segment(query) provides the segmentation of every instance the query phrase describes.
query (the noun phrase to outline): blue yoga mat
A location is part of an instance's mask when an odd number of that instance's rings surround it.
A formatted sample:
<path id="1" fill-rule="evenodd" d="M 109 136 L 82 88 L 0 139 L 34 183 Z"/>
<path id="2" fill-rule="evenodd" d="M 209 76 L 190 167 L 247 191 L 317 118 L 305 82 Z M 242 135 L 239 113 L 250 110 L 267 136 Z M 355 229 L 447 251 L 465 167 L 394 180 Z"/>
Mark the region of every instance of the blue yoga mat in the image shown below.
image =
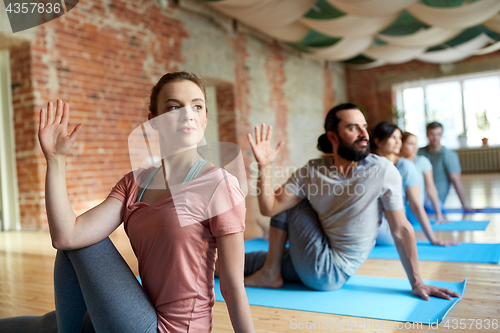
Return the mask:
<path id="1" fill-rule="evenodd" d="M 427 242 L 419 241 L 417 247 L 419 260 L 430 261 L 472 262 L 477 263 L 499 263 L 500 259 L 500 244 L 488 244 L 462 243 L 457 246 L 444 247 L 440 246 L 434 246 Z M 369 255 L 369 258 L 376 259 L 400 259 L 395 246 L 376 246 Z M 268 242 L 259 238 L 245 241 L 245 252 L 264 251 L 268 251 Z"/>
<path id="2" fill-rule="evenodd" d="M 472 262 L 475 263 L 493 263 L 498 264 L 500 260 L 500 244 L 488 244 L 462 243 L 457 246 L 444 247 L 440 246 L 434 246 L 427 242 L 419 241 L 417 244 L 418 256 L 419 260 L 430 261 Z M 399 259 L 399 255 L 395 246 L 375 246 L 368 258 L 377 259 Z"/>
<path id="3" fill-rule="evenodd" d="M 245 252 L 269 251 L 268 250 L 268 248 L 269 242 L 260 238 L 256 238 L 254 239 L 248 240 L 244 242 L 245 246 Z"/>
<path id="4" fill-rule="evenodd" d="M 412 295 L 408 279 L 403 279 L 357 276 L 352 276 L 341 289 L 333 291 L 313 291 L 300 284 L 285 284 L 282 289 L 246 288 L 249 304 L 253 305 L 313 312 L 405 322 L 410 322 L 426 324 L 441 322 L 449 311 L 460 300 L 454 297 L 452 301 L 432 297 L 428 302 Z M 423 281 L 424 283 L 446 288 L 464 295 L 466 280 L 462 282 Z M 219 282 L 216 278 L 214 290 L 216 301 L 224 301 L 220 291 Z M 397 323 L 392 323 L 395 329 Z M 337 328 L 334 325 L 331 329 Z"/>
<path id="5" fill-rule="evenodd" d="M 485 230 L 488 225 L 490 221 L 486 220 L 480 221 L 469 220 L 453 221 L 449 221 L 453 223 L 447 224 L 441 224 L 435 225 L 435 220 L 430 220 L 432 228 L 435 231 L 468 231 L 481 230 Z M 413 225 L 415 230 L 422 230 L 420 224 Z"/>
<path id="6" fill-rule="evenodd" d="M 476 212 L 464 212 L 462 208 L 444 208 L 443 213 L 447 214 L 458 213 L 465 214 L 484 213 L 500 213 L 500 208 L 496 208 L 486 207 L 487 208 L 476 209 Z M 425 211 L 429 214 L 435 214 L 435 211 L 432 209 L 428 209 Z"/>

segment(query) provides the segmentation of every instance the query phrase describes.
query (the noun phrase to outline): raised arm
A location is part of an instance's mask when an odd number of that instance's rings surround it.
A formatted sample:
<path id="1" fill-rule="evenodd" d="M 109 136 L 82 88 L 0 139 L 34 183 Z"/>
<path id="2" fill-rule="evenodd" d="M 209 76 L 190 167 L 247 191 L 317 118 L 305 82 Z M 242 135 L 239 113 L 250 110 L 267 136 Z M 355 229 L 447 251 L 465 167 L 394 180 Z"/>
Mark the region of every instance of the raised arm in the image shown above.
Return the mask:
<path id="1" fill-rule="evenodd" d="M 259 173 L 257 183 L 257 195 L 261 213 L 265 216 L 273 216 L 285 210 L 293 207 L 299 203 L 302 199 L 291 193 L 283 186 L 281 186 L 275 191 L 273 190 L 272 171 L 272 163 L 273 163 L 284 144 L 284 141 L 279 142 L 275 150 L 271 147 L 272 127 L 270 125 L 266 136 L 266 125 L 262 123 L 260 132 L 258 126 L 255 126 L 255 142 L 250 133 L 247 136 L 253 152 L 258 164 Z"/>
<path id="2" fill-rule="evenodd" d="M 433 296 L 450 300 L 452 299 L 448 295 L 456 297 L 460 297 L 460 294 L 447 289 L 424 284 L 421 279 L 419 271 L 417 250 L 415 236 L 413 228 L 406 218 L 404 211 L 402 209 L 393 211 L 385 210 L 384 212 L 389 224 L 391 231 L 398 253 L 411 285 L 413 294 L 420 297 L 425 300 L 429 300 L 429 296 Z"/>
<path id="3" fill-rule="evenodd" d="M 452 245 L 456 245 L 459 243 L 448 241 L 438 240 L 435 235 L 432 229 L 430 222 L 423 206 L 420 200 L 420 185 L 415 185 L 417 186 L 410 187 L 406 189 L 407 196 L 409 201 L 411 211 L 413 212 L 426 236 L 428 238 L 432 245 L 448 246 Z"/>
<path id="4" fill-rule="evenodd" d="M 67 129 L 69 118 L 69 105 L 58 99 L 55 115 L 53 111 L 53 102 L 48 103 L 47 111 L 41 109 L 38 135 L 41 147 L 47 162 L 47 169 L 45 183 L 45 201 L 50 232 L 53 246 L 59 249 L 74 249 L 91 245 L 105 238 L 122 222 L 122 213 L 123 205 L 118 199 L 108 198 L 98 206 L 88 211 L 77 218 L 71 206 L 67 192 L 65 163 L 67 154 L 73 145 L 82 127 L 81 123 L 77 125 L 73 132 L 68 136 Z"/>
<path id="5" fill-rule="evenodd" d="M 226 302 L 232 325 L 235 332 L 255 332 L 255 331 L 244 285 L 244 241 L 243 232 L 216 237 L 218 252 L 218 265 L 221 293 Z"/>
<path id="6" fill-rule="evenodd" d="M 449 223 L 444 217 L 442 213 L 438 194 L 437 189 L 434 182 L 433 173 L 432 169 L 424 173 L 424 177 L 426 193 L 429 198 L 436 213 L 436 224 L 445 223 Z"/>

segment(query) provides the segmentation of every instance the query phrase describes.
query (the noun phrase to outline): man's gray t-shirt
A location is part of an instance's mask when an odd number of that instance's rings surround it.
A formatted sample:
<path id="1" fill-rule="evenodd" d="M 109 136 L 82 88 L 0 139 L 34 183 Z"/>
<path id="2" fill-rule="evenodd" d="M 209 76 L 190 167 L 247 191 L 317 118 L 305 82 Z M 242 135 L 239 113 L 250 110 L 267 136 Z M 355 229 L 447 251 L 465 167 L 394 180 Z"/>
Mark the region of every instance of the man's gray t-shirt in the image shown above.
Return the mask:
<path id="1" fill-rule="evenodd" d="M 460 161 L 457 153 L 444 147 L 432 153 L 429 151 L 429 147 L 427 146 L 419 149 L 418 154 L 427 157 L 431 162 L 433 169 L 433 177 L 438 192 L 439 200 L 444 203 L 449 192 L 451 184 L 451 181 L 449 177 L 450 174 L 461 171 Z"/>
<path id="2" fill-rule="evenodd" d="M 384 210 L 393 211 L 403 209 L 402 188 L 402 182 L 400 174 L 392 162 L 383 157 L 370 154 L 362 160 L 347 177 L 342 176 L 334 166 L 332 156 L 311 160 L 304 166 L 296 171 L 285 184 L 285 188 L 295 195 L 301 198 L 308 198 L 312 206 L 317 213 L 324 231 L 329 239 L 336 264 L 348 275 L 353 275 L 359 267 L 367 258 L 374 246 Z"/>

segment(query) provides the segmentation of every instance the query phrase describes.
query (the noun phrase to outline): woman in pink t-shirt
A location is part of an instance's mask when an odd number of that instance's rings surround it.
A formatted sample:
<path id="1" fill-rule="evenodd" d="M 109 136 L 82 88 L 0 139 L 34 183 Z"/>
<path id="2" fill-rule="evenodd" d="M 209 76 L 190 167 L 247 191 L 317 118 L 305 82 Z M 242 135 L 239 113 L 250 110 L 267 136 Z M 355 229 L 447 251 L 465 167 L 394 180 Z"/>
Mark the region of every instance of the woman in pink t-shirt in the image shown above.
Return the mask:
<path id="1" fill-rule="evenodd" d="M 48 332 L 132 332 L 211 332 L 215 260 L 217 248 L 221 291 L 226 301 L 233 328 L 237 332 L 254 332 L 254 327 L 243 283 L 245 202 L 243 193 L 235 177 L 201 158 L 197 151 L 197 146 L 203 138 L 207 123 L 206 94 L 200 79 L 192 73 L 177 72 L 164 75 L 152 90 L 148 117 L 150 126 L 159 133 L 161 156 L 161 165 L 131 172 L 123 177 L 101 204 L 77 217 L 70 206 L 65 181 L 65 158 L 81 129 L 81 124 L 68 136 L 69 105 L 59 100 L 54 115 L 52 101 L 48 103 L 47 113 L 41 109 L 39 138 L 47 163 L 46 192 L 46 209 L 53 246 L 58 249 L 54 271 L 56 311 L 40 317 L 19 317 L 0 320 L 0 332 L 33 332 L 41 327 Z M 138 261 L 142 287 L 107 236 L 123 222 Z"/>

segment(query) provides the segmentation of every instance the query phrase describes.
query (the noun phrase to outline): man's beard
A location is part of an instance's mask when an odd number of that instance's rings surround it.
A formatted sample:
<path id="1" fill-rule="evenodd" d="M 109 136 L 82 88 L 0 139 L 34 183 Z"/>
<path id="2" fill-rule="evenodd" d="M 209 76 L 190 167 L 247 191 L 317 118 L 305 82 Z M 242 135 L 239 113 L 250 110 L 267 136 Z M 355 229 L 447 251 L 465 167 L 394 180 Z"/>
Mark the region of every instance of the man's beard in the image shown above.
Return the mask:
<path id="1" fill-rule="evenodd" d="M 350 161 L 357 162 L 365 158 L 369 155 L 370 151 L 370 145 L 368 139 L 359 139 L 355 141 L 352 145 L 347 144 L 338 134 L 337 136 L 339 140 L 339 144 L 337 153 L 346 160 Z M 358 151 L 356 148 L 356 144 L 363 141 L 367 141 L 367 146 Z"/>

